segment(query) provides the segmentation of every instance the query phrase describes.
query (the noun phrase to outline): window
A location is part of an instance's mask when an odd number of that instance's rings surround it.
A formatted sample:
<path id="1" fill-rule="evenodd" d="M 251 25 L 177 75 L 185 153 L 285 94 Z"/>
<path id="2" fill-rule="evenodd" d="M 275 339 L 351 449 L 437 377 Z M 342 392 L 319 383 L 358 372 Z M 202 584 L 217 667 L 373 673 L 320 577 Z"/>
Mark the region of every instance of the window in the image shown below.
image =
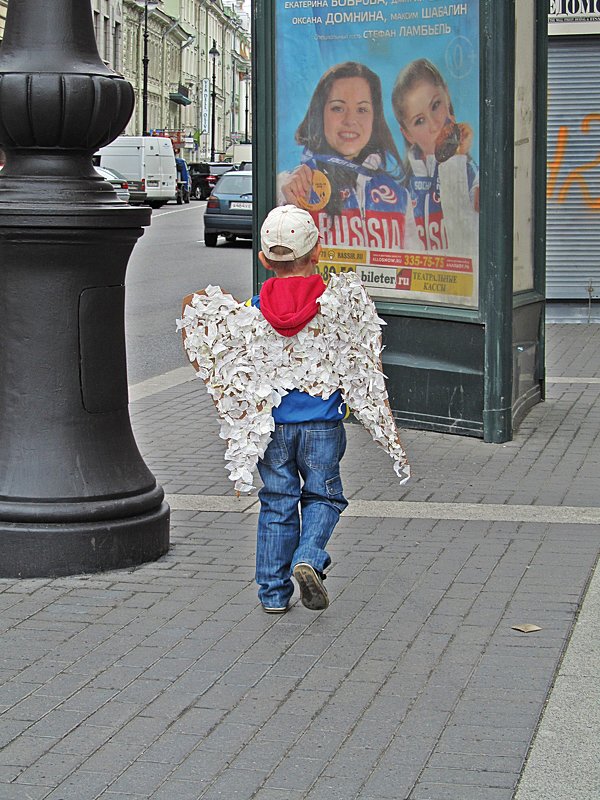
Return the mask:
<path id="1" fill-rule="evenodd" d="M 121 53 L 122 31 L 120 23 L 115 23 L 113 34 L 113 44 L 114 62 L 113 67 L 117 72 L 121 72 L 122 67 L 121 60 Z"/>
<path id="2" fill-rule="evenodd" d="M 111 63 L 112 60 L 110 51 L 111 49 L 110 22 L 110 17 L 104 17 L 103 26 L 103 37 L 104 59 L 106 62 Z"/>
<path id="3" fill-rule="evenodd" d="M 241 195 L 252 194 L 252 177 L 248 175 L 225 174 L 219 179 L 217 187 L 219 193 L 224 194 Z"/>

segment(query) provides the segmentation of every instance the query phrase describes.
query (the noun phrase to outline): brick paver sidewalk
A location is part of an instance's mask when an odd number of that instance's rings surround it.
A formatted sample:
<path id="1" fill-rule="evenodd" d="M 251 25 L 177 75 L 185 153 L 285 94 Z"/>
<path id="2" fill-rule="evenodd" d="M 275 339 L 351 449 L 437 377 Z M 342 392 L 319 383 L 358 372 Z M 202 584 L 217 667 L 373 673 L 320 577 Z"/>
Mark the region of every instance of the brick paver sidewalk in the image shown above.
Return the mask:
<path id="1" fill-rule="evenodd" d="M 297 602 L 287 615 L 275 619 L 260 612 L 253 580 L 255 505 L 244 501 L 236 506 L 225 472 L 214 413 L 200 383 L 184 383 L 141 397 L 132 404 L 134 426 L 143 455 L 173 500 L 172 549 L 164 559 L 134 570 L 55 580 L 0 581 L 1 634 L 0 674 L 0 799 L 5 800 L 137 800 L 445 800 L 510 800 L 598 553 L 600 330 L 598 326 L 555 325 L 549 328 L 548 376 L 548 400 L 531 411 L 512 443 L 502 446 L 459 437 L 411 431 L 403 433 L 415 476 L 407 488 L 397 486 L 390 462 L 361 429 L 351 425 L 343 473 L 348 496 L 357 502 L 342 519 L 332 541 L 333 567 L 326 583 L 333 603 L 322 615 L 308 612 Z M 553 508 L 573 507 L 568 522 L 550 522 Z M 532 622 L 542 630 L 524 635 L 511 627 Z M 416 504 L 413 519 L 403 512 L 401 500 Z M 518 507 L 540 506 L 539 521 Z M 502 518 L 488 504 L 507 506 L 510 513 Z M 193 511 L 198 496 L 210 510 Z"/>

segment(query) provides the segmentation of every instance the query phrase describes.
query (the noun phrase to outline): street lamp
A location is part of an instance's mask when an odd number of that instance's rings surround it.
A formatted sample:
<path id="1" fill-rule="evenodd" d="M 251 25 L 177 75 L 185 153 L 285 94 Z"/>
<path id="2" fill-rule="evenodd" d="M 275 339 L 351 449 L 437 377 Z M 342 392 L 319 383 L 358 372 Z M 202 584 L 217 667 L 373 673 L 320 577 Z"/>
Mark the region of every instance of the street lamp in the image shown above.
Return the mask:
<path id="1" fill-rule="evenodd" d="M 149 135 L 148 126 L 148 65 L 149 61 L 148 52 L 148 20 L 149 10 L 152 11 L 158 7 L 160 0 L 134 0 L 135 4 L 139 7 L 144 9 L 144 29 L 143 33 L 144 47 L 142 63 L 143 65 L 143 83 L 142 106 L 142 120 L 143 136 Z"/>
<path id="2" fill-rule="evenodd" d="M 249 118 L 248 95 L 248 86 L 251 79 L 250 71 L 247 68 L 244 75 L 245 89 L 245 135 L 244 144 L 249 144 L 248 131 L 249 130 L 248 123 Z"/>
<path id="3" fill-rule="evenodd" d="M 211 106 L 211 162 L 215 162 L 215 134 L 216 112 L 216 61 L 220 54 L 216 46 L 216 41 L 214 38 L 209 54 L 212 60 L 212 83 Z"/>

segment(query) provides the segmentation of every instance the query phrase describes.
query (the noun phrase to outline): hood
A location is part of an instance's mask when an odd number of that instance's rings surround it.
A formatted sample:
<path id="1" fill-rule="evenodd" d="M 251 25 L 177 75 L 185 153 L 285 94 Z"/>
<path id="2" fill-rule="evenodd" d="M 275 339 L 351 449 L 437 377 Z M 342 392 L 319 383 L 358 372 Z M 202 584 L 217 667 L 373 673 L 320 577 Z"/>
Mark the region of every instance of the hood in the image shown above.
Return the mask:
<path id="1" fill-rule="evenodd" d="M 320 311 L 317 301 L 326 289 L 326 285 L 320 275 L 316 274 L 307 277 L 299 276 L 293 276 L 286 278 L 270 278 L 263 285 L 260 292 L 260 309 L 263 315 L 276 331 L 282 335 L 290 337 L 299 332 Z"/>

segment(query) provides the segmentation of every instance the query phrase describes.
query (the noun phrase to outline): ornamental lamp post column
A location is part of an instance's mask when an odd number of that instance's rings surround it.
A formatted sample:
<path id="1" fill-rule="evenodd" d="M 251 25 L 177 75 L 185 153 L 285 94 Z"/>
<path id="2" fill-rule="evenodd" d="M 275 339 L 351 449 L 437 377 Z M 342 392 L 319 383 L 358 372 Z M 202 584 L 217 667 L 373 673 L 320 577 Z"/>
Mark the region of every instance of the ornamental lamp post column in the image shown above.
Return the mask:
<path id="1" fill-rule="evenodd" d="M 142 131 L 144 136 L 149 135 L 148 122 L 148 75 L 149 71 L 148 40 L 149 36 L 148 31 L 148 22 L 149 10 L 152 11 L 158 7 L 160 0 L 134 0 L 135 4 L 139 7 L 144 9 L 143 44 L 143 56 L 142 60 L 143 72 L 142 114 Z"/>
<path id="2" fill-rule="evenodd" d="M 211 162 L 215 162 L 216 152 L 215 144 L 216 126 L 216 61 L 220 54 L 217 48 L 215 39 L 213 39 L 213 44 L 208 53 L 212 60 L 212 82 L 211 105 Z"/>
<path id="3" fill-rule="evenodd" d="M 163 491 L 139 454 L 129 419 L 124 327 L 125 272 L 132 249 L 150 221 L 150 209 L 124 205 L 92 166 L 92 154 L 122 133 L 134 109 L 134 93 L 130 84 L 102 63 L 95 43 L 90 0 L 20 0 L 9 4 L 4 39 L 0 48 L 0 147 L 7 160 L 0 174 L 0 578 L 50 577 L 128 567 L 161 557 L 169 547 L 169 511 Z"/>
<path id="4" fill-rule="evenodd" d="M 244 79 L 245 85 L 245 135 L 244 144 L 249 144 L 248 132 L 249 128 L 249 115 L 248 94 L 249 88 L 248 90 L 249 83 L 251 79 L 251 72 L 247 69 L 245 73 Z"/>

